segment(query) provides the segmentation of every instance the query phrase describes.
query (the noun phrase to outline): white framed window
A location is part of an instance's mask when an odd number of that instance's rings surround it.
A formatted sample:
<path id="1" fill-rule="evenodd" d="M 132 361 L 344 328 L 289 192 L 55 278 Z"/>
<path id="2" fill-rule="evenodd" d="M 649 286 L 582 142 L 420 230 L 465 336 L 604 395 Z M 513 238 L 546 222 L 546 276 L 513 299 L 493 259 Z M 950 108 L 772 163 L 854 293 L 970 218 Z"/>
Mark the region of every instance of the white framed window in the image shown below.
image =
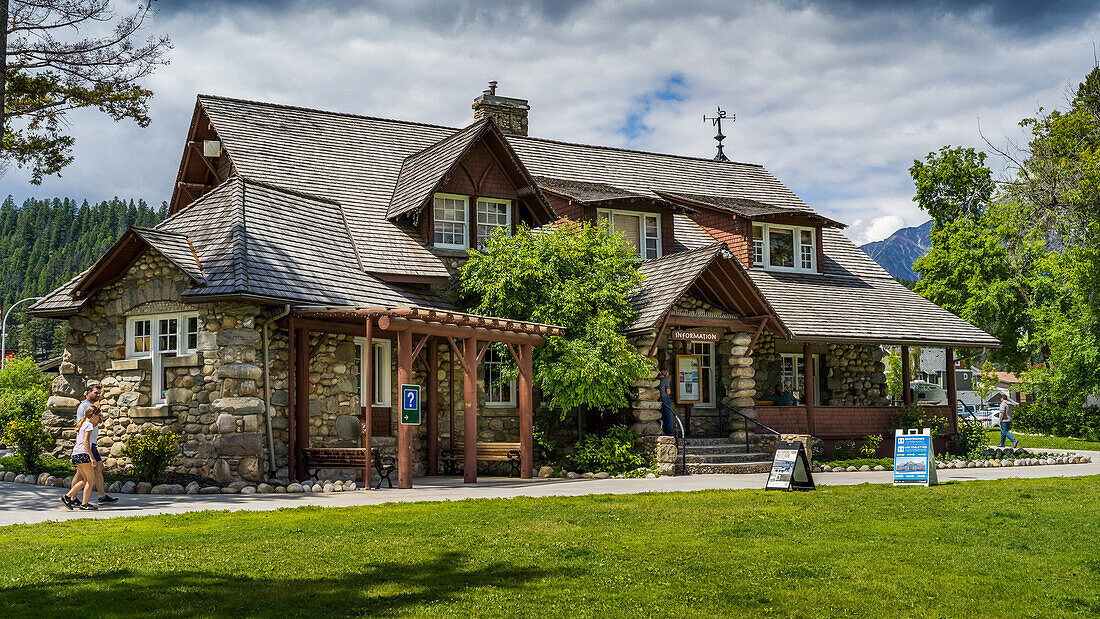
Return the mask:
<path id="1" fill-rule="evenodd" d="M 165 402 L 168 384 L 164 363 L 165 358 L 187 355 L 196 352 L 199 326 L 199 313 L 175 313 L 127 317 L 126 327 L 126 358 L 152 358 L 152 378 L 151 391 L 153 404 L 160 404 Z"/>
<path id="2" fill-rule="evenodd" d="M 597 222 L 608 221 L 612 232 L 623 234 L 625 241 L 637 250 L 641 259 L 651 259 L 661 257 L 661 222 L 659 214 L 646 213 L 608 209 L 598 209 L 597 214 Z"/>
<path id="3" fill-rule="evenodd" d="M 496 349 L 491 347 L 486 353 L 482 363 L 485 392 L 485 407 L 516 407 L 516 381 L 502 381 L 502 370 L 506 362 L 505 356 L 498 353 Z"/>
<path id="4" fill-rule="evenodd" d="M 435 194 L 433 204 L 434 238 L 434 246 L 448 248 L 465 249 L 469 247 L 468 234 L 468 197 L 450 194 Z"/>
<path id="5" fill-rule="evenodd" d="M 391 340 L 372 340 L 371 386 L 372 406 L 386 407 L 390 406 L 392 389 Z M 367 379 L 366 368 L 362 361 L 362 353 L 366 338 L 357 338 L 355 345 L 356 364 L 359 369 L 359 377 L 357 393 L 362 404 L 363 394 Z"/>
<path id="6" fill-rule="evenodd" d="M 699 355 L 701 360 L 700 366 L 701 376 L 701 400 L 694 405 L 698 407 L 709 408 L 716 406 L 715 346 L 713 342 L 694 342 L 689 342 L 689 354 Z"/>
<path id="7" fill-rule="evenodd" d="M 801 404 L 805 402 L 804 382 L 805 370 L 805 361 L 802 353 L 781 353 L 780 357 L 781 361 L 781 378 L 783 386 L 793 392 Z M 813 371 L 815 383 L 814 388 L 814 402 L 820 405 L 819 366 L 818 355 L 812 354 Z"/>
<path id="8" fill-rule="evenodd" d="M 816 230 L 812 228 L 757 223 L 753 225 L 753 266 L 767 269 L 806 272 L 816 272 Z"/>
<path id="9" fill-rule="evenodd" d="M 511 216 L 512 206 L 510 200 L 490 198 L 478 198 L 476 203 L 477 235 L 478 245 L 483 246 L 489 239 L 496 229 L 501 229 L 507 235 L 511 235 Z"/>

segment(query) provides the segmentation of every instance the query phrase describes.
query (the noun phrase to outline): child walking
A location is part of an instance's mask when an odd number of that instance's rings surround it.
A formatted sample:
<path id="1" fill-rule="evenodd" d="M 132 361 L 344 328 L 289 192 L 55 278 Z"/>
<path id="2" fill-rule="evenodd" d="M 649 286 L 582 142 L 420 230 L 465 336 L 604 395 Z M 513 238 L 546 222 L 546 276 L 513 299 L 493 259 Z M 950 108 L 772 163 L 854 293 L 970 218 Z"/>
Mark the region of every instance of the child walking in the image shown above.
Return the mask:
<path id="1" fill-rule="evenodd" d="M 78 422 L 76 439 L 72 454 L 72 461 L 80 474 L 80 479 L 74 481 L 69 492 L 59 500 L 68 509 L 72 510 L 76 504 L 75 498 L 79 490 L 83 489 L 83 499 L 79 506 L 80 510 L 99 510 L 96 506 L 89 502 L 95 479 L 95 474 L 91 460 L 91 438 L 93 430 L 99 423 L 101 419 L 101 413 L 98 408 L 93 406 L 86 409 L 83 417 Z"/>

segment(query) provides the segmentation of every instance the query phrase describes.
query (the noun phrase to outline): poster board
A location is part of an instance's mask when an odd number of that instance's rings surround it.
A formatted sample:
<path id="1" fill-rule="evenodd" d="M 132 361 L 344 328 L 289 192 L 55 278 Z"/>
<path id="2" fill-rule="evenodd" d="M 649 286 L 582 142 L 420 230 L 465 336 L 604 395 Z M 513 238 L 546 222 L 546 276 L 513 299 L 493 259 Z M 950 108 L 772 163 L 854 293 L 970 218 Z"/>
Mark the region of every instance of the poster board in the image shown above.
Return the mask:
<path id="1" fill-rule="evenodd" d="M 807 491 L 815 489 L 811 468 L 807 459 L 803 443 L 799 441 L 791 442 L 780 441 L 777 446 L 772 465 L 764 490 L 779 490 L 783 491 L 798 490 Z"/>
<path id="2" fill-rule="evenodd" d="M 701 402 L 702 398 L 701 367 L 701 355 L 676 355 L 676 399 L 679 404 L 693 404 Z"/>
<path id="3" fill-rule="evenodd" d="M 917 485 L 930 486 L 938 483 L 931 432 L 929 428 L 922 429 L 897 429 L 895 433 L 894 466 L 893 485 Z"/>

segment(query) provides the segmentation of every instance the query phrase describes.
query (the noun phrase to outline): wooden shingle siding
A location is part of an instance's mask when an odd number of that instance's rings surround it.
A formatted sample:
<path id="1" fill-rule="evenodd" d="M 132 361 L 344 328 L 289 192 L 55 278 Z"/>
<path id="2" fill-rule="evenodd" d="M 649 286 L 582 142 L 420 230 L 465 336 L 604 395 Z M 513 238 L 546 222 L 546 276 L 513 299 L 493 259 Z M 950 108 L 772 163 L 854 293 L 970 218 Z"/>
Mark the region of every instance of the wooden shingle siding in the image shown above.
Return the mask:
<path id="1" fill-rule="evenodd" d="M 752 267 L 752 256 L 751 231 L 746 220 L 738 218 L 730 213 L 724 213 L 706 209 L 702 209 L 689 217 L 716 240 L 725 244 L 738 260 L 747 267 Z"/>

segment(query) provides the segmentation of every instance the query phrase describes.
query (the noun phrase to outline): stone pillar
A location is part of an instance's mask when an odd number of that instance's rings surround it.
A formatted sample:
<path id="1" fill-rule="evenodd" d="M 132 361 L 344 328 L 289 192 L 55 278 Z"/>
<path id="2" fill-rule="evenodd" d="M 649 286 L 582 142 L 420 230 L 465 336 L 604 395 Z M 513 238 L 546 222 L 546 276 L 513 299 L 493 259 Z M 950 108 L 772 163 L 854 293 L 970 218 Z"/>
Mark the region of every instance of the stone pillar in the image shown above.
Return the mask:
<path id="1" fill-rule="evenodd" d="M 213 467 L 214 478 L 222 482 L 237 480 L 257 482 L 263 480 L 263 472 L 267 469 L 262 419 L 264 404 L 259 386 L 263 373 L 257 362 L 257 350 L 261 343 L 261 336 L 255 325 L 257 307 L 227 305 L 220 308 L 224 312 L 208 321 L 207 329 L 213 328 L 215 347 L 204 356 L 211 362 L 204 365 L 213 369 L 208 375 L 215 384 L 214 398 L 210 403 L 210 410 L 214 417 L 213 453 L 216 458 Z M 170 391 L 169 402 L 173 399 Z"/>
<path id="2" fill-rule="evenodd" d="M 661 415 L 658 386 L 658 372 L 655 367 L 643 378 L 635 381 L 629 395 L 631 412 L 635 421 L 631 429 L 640 436 L 657 436 L 661 434 Z M 651 334 L 633 342 L 641 354 L 648 355 L 653 346 L 656 336 Z"/>
<path id="3" fill-rule="evenodd" d="M 676 445 L 676 437 L 668 436 L 648 436 L 640 439 L 643 451 L 652 454 L 658 467 L 658 475 L 663 476 L 675 476 L 679 455 Z"/>
<path id="4" fill-rule="evenodd" d="M 756 419 L 755 402 L 757 391 L 752 357 L 748 348 L 752 341 L 752 335 L 744 332 L 737 332 L 729 335 L 732 344 L 727 361 L 731 378 L 725 400 L 726 404 L 737 409 L 744 415 L 752 419 Z M 755 433 L 755 426 L 736 415 L 731 414 L 727 427 L 731 428 L 730 439 L 743 443 L 747 437 L 750 441 Z"/>

